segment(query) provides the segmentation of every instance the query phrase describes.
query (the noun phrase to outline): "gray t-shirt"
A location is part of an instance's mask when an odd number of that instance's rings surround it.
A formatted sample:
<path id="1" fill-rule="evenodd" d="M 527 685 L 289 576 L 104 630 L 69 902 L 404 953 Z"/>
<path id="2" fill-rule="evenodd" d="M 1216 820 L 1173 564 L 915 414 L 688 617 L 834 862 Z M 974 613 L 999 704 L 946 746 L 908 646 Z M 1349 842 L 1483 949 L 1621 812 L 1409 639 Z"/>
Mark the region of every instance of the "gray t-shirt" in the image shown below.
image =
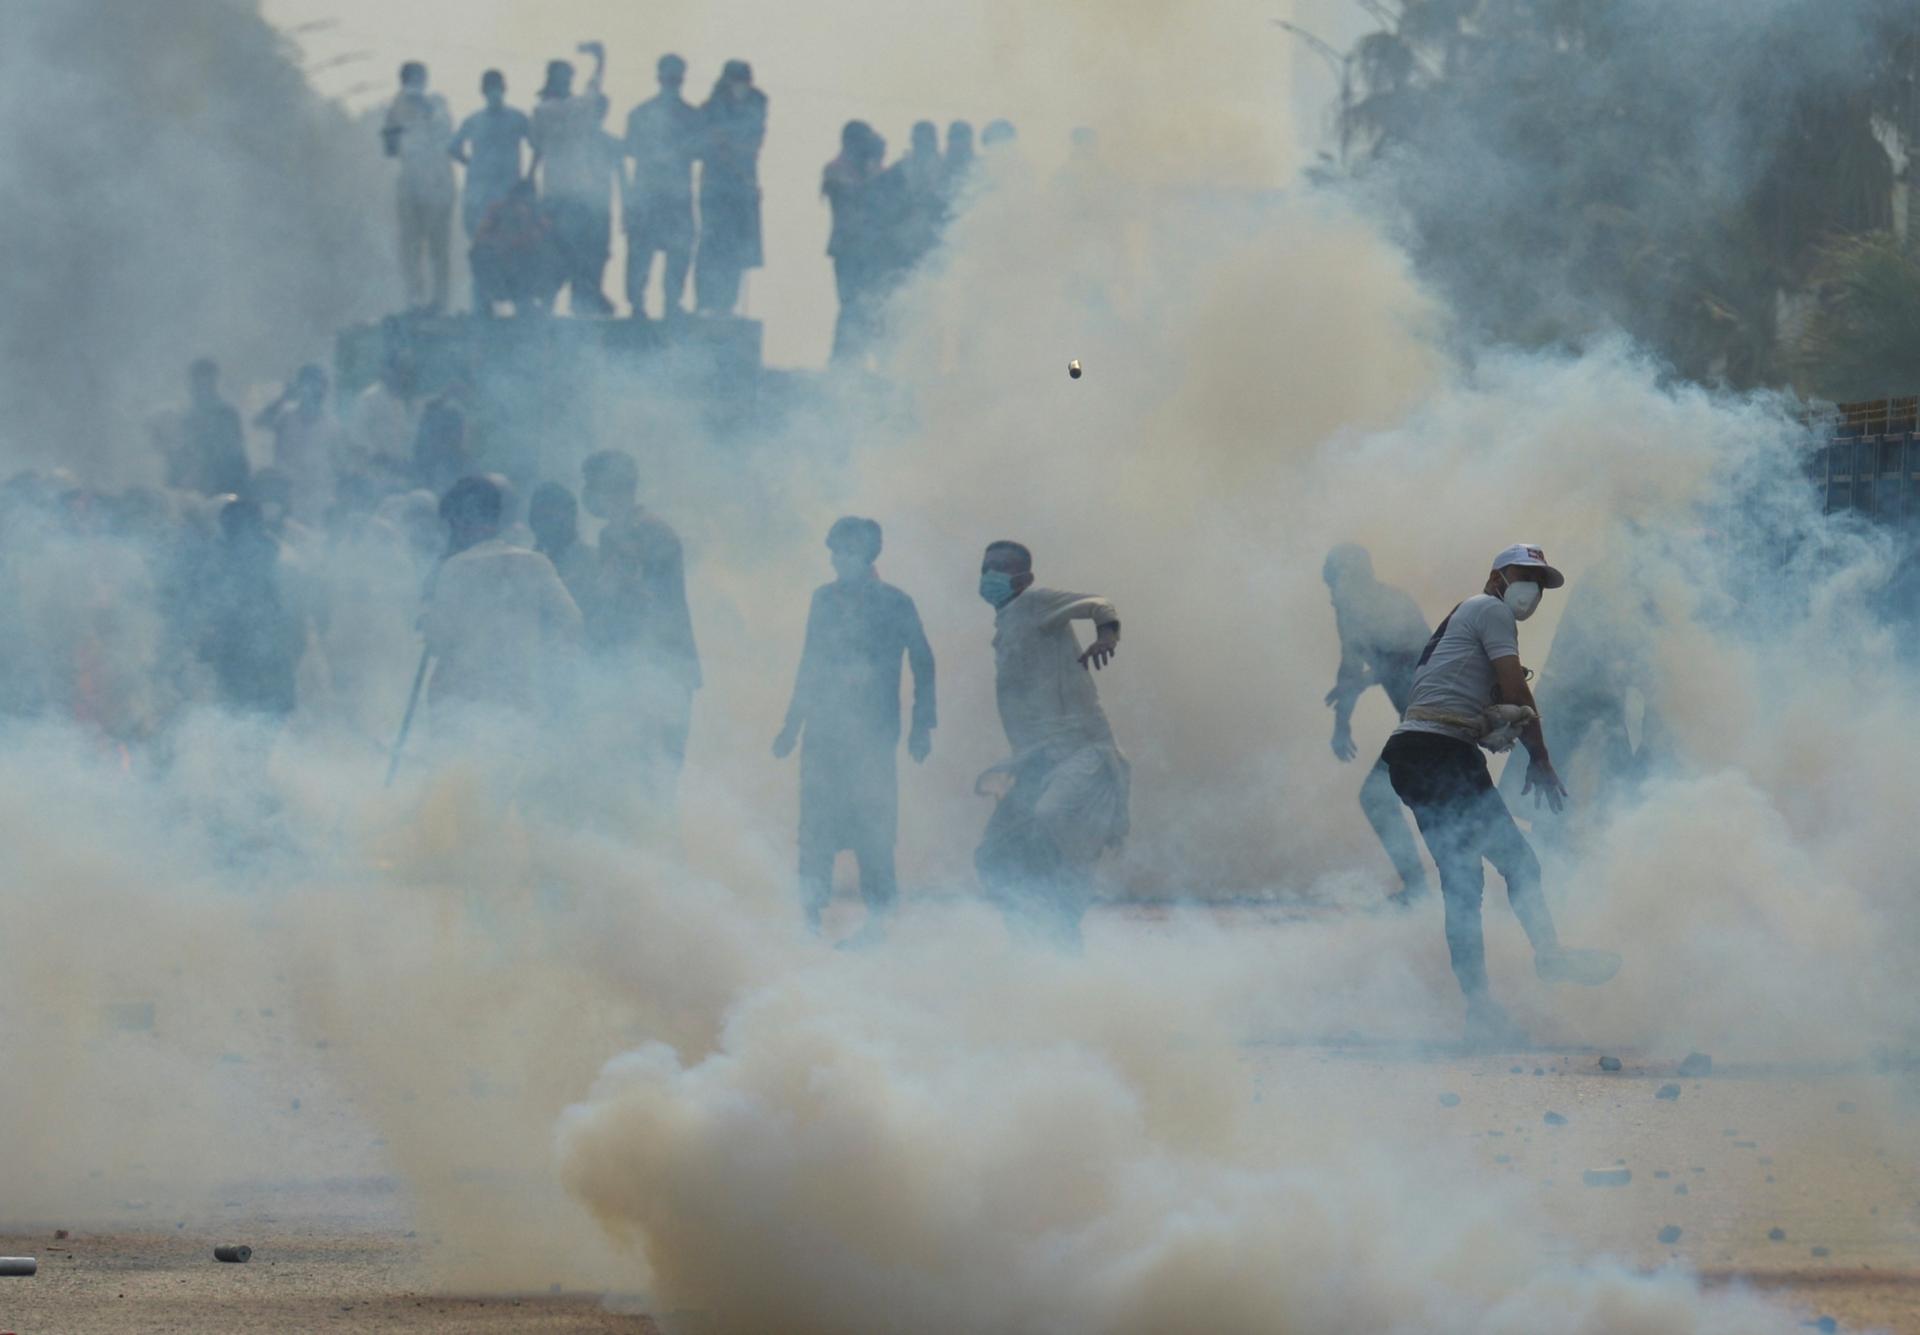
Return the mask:
<path id="1" fill-rule="evenodd" d="M 1513 611 L 1501 600 L 1482 593 L 1463 602 L 1431 637 L 1415 672 L 1408 712 L 1434 711 L 1463 719 L 1475 719 L 1495 701 L 1496 681 L 1493 663 L 1500 658 L 1518 657 L 1517 624 Z M 1396 734 L 1413 732 L 1437 734 L 1477 743 L 1479 732 L 1442 723 L 1407 720 L 1396 729 Z"/>

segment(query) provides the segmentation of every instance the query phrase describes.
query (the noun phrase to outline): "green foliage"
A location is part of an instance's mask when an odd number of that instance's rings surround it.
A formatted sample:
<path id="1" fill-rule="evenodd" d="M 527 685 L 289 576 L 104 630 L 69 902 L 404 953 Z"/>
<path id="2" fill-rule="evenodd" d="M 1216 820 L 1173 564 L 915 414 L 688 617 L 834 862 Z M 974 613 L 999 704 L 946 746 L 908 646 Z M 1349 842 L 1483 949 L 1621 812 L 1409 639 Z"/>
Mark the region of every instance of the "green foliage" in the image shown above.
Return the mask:
<path id="1" fill-rule="evenodd" d="M 1920 258 L 1886 234 L 1838 240 L 1825 247 L 1815 272 L 1817 306 L 1794 350 L 1793 365 L 1807 392 L 1836 401 L 1852 401 L 1912 392 L 1920 383 Z"/>
<path id="2" fill-rule="evenodd" d="M 1920 6 L 1893 0 L 1403 0 L 1393 23 L 1363 38 L 1352 53 L 1355 90 L 1342 109 L 1341 134 L 1359 149 L 1354 172 L 1396 205 L 1421 265 L 1475 335 L 1530 346 L 1573 346 L 1622 331 L 1658 353 L 1682 376 L 1746 386 L 1779 382 L 1789 360 L 1774 339 L 1778 294 L 1802 288 L 1833 238 L 1870 235 L 1889 227 L 1893 171 L 1880 135 L 1893 126 L 1920 152 Z"/>

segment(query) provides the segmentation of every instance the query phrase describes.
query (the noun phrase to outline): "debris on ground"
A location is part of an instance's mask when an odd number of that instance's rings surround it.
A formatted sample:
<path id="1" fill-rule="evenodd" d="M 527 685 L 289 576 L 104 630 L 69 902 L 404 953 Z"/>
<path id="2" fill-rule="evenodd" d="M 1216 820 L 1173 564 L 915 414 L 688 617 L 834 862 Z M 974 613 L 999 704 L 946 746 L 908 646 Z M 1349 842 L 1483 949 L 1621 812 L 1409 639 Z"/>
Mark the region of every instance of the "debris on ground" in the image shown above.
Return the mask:
<path id="1" fill-rule="evenodd" d="M 1631 1181 L 1631 1169 L 1614 1167 L 1601 1169 L 1588 1169 L 1583 1172 L 1583 1182 L 1590 1187 L 1620 1187 L 1628 1185 Z"/>
<path id="2" fill-rule="evenodd" d="M 1690 1052 L 1679 1065 L 1678 1074 L 1683 1077 L 1695 1077 L 1709 1075 L 1712 1069 L 1712 1057 L 1708 1054 L 1697 1052 Z"/>
<path id="3" fill-rule="evenodd" d="M 1811 1247 L 1811 1256 L 1818 1259 L 1823 1259 L 1830 1256 L 1830 1248 L 1823 1246 Z"/>
<path id="4" fill-rule="evenodd" d="M 1786 1233 L 1784 1229 L 1777 1226 L 1769 1230 L 1768 1239 L 1775 1242 L 1784 1241 L 1786 1238 Z"/>
<path id="5" fill-rule="evenodd" d="M 0 1257 L 0 1277 L 31 1277 L 37 1273 L 37 1259 L 33 1257 Z"/>
<path id="6" fill-rule="evenodd" d="M 249 1262 L 253 1252 L 249 1245 L 239 1244 L 215 1246 L 214 1253 L 216 1261 L 227 1263 L 243 1264 Z"/>
<path id="7" fill-rule="evenodd" d="M 1604 1056 L 1599 1059 L 1599 1069 L 1610 1072 L 1616 1072 L 1622 1069 L 1622 1064 L 1619 1058 L 1608 1056 Z"/>
<path id="8" fill-rule="evenodd" d="M 1670 1178 L 1671 1174 L 1668 1170 L 1656 1170 L 1653 1176 L 1657 1179 L 1664 1180 Z"/>
<path id="9" fill-rule="evenodd" d="M 1676 1225 L 1668 1225 L 1659 1230 L 1658 1241 L 1663 1244 L 1670 1245 L 1678 1242 L 1682 1235 L 1682 1229 Z"/>
<path id="10" fill-rule="evenodd" d="M 1690 1194 L 1688 1186 L 1684 1183 L 1675 1185 L 1674 1192 L 1677 1195 L 1685 1196 Z"/>
<path id="11" fill-rule="evenodd" d="M 1548 1111 L 1543 1118 L 1544 1124 L 1550 1126 L 1562 1126 L 1567 1124 L 1567 1118 L 1556 1112 Z"/>
<path id="12" fill-rule="evenodd" d="M 55 1230 L 54 1236 L 55 1240 L 65 1240 L 69 1238 L 69 1230 L 62 1228 Z"/>
<path id="13" fill-rule="evenodd" d="M 1460 1105 L 1461 1099 L 1457 1093 L 1449 1092 L 1444 1092 L 1439 1095 L 1438 1102 L 1445 1107 L 1454 1107 Z"/>
<path id="14" fill-rule="evenodd" d="M 1814 1320 L 1801 1323 L 1803 1327 L 1817 1330 L 1823 1332 L 1823 1335 L 1834 1335 L 1839 1329 L 1839 1324 L 1835 1318 L 1824 1315 Z"/>
<path id="15" fill-rule="evenodd" d="M 1655 1096 L 1658 1100 L 1675 1101 L 1679 1099 L 1681 1092 L 1681 1087 L 1676 1083 L 1668 1083 L 1661 1086 Z"/>

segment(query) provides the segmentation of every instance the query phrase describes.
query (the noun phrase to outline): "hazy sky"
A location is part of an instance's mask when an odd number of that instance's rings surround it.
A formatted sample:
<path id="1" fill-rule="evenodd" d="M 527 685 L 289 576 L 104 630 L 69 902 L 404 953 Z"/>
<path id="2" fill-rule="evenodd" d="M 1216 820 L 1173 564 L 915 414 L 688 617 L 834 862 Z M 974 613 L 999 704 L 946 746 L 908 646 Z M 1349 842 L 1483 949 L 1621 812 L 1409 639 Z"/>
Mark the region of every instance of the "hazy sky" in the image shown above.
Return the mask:
<path id="1" fill-rule="evenodd" d="M 363 109 L 390 97 L 399 62 L 423 58 L 457 118 L 478 105 L 478 76 L 491 66 L 507 73 L 513 103 L 527 106 L 549 58 L 573 55 L 577 42 L 596 37 L 609 46 L 610 128 L 617 129 L 632 105 L 653 93 L 653 60 L 670 49 L 689 59 L 688 96 L 702 101 L 724 59 L 746 57 L 771 100 L 769 135 L 762 163 L 767 267 L 749 277 L 745 310 L 767 323 L 767 356 L 776 365 L 813 365 L 823 361 L 835 312 L 831 272 L 823 251 L 829 218 L 817 192 L 820 168 L 836 151 L 840 124 L 855 116 L 871 121 L 897 153 L 916 119 L 1012 119 L 1037 170 L 1050 173 L 1064 156 L 1067 134 L 1081 122 L 1100 126 L 1108 156 L 1115 154 L 1115 114 L 1155 117 L 1155 100 L 1177 104 L 1189 86 L 1271 119 L 1294 146 L 1312 142 L 1334 85 L 1323 61 L 1270 24 L 1288 12 L 1340 44 L 1365 28 L 1367 16 L 1353 0 L 1087 0 L 1031 6 L 1000 0 L 899 5 L 896 0 L 837 0 L 831 5 L 794 5 L 788 0 L 657 0 L 647 5 L 611 6 L 603 0 L 410 0 L 262 0 L 267 18 L 298 35 L 316 86 Z M 1291 166 L 1274 153 L 1271 175 L 1282 177 Z M 619 298 L 618 254 L 607 287 Z"/>

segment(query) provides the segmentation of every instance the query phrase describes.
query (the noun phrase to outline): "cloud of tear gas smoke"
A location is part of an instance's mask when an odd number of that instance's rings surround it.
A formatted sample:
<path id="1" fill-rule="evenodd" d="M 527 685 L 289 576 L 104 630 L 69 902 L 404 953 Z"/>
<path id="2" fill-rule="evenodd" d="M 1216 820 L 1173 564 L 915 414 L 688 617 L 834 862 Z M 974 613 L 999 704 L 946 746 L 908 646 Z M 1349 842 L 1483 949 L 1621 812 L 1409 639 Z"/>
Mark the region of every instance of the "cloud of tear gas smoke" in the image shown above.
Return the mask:
<path id="1" fill-rule="evenodd" d="M 374 133 L 310 90 L 284 39 L 261 19 L 252 0 L 186 0 L 161 6 L 127 6 L 104 0 L 28 0 L 8 6 L 8 37 L 0 54 L 0 181 L 9 203 L 8 260 L 0 280 L 0 394 L 7 401 L 5 457 L 151 477 L 144 421 L 155 405 L 180 393 L 184 365 L 194 354 L 229 349 L 230 384 L 284 374 L 298 360 L 323 359 L 333 327 L 373 313 L 393 271 L 391 233 Z"/>
<path id="2" fill-rule="evenodd" d="M 972 592 L 983 542 L 1011 535 L 1035 547 L 1042 581 L 1112 595 L 1127 635 L 1101 689 L 1137 771 L 1134 842 L 1106 876 L 1110 894 L 1369 904 L 1389 887 L 1320 706 L 1337 654 L 1319 564 L 1332 543 L 1359 540 L 1434 620 L 1481 584 L 1488 554 L 1519 536 L 1541 542 L 1576 578 L 1613 569 L 1628 606 L 1650 605 L 1635 689 L 1667 738 L 1650 782 L 1618 792 L 1549 864 L 1566 935 L 1629 955 L 1612 988 L 1573 999 L 1535 986 L 1497 892 L 1487 906 L 1495 988 L 1546 1039 L 1781 1055 L 1902 1041 L 1915 942 L 1895 815 L 1872 795 L 1911 786 L 1914 687 L 1868 608 L 1885 545 L 1825 525 L 1796 490 L 1795 429 L 1780 407 L 1669 387 L 1629 349 L 1451 365 L 1428 336 L 1445 314 L 1365 221 L 1328 202 L 1264 190 L 1239 84 L 1224 78 L 1109 169 L 1059 177 L 1011 168 L 956 226 L 947 252 L 900 296 L 886 386 L 823 385 L 774 430 L 713 440 L 695 409 L 610 374 L 593 430 L 539 443 L 561 481 L 593 446 L 633 448 L 648 503 L 682 529 L 706 671 L 675 836 L 606 809 L 608 772 L 586 761 L 626 717 L 584 693 L 511 758 L 433 749 L 391 796 L 377 782 L 413 659 L 414 555 L 379 525 L 298 551 L 335 597 L 303 665 L 303 712 L 275 744 L 211 706 L 194 670 L 164 678 L 179 698 L 127 720 L 40 702 L 79 724 L 10 726 L 0 785 L 15 873 L 0 885 L 8 1113 L 37 1149 L 0 1165 L 0 1190 L 22 1210 L 115 1210 L 138 1163 L 150 1198 L 188 1208 L 212 1181 L 394 1172 L 447 1277 L 480 1286 L 643 1281 L 662 1308 L 705 1308 L 728 1330 L 1247 1328 L 1754 1331 L 1769 1319 L 1738 1300 L 1703 1300 L 1685 1280 L 1575 1264 L 1543 1242 L 1528 1202 L 1476 1182 L 1431 1128 L 1364 1118 L 1342 1078 L 1252 1103 L 1236 1046 L 1251 1037 L 1447 1039 L 1458 1025 L 1436 917 L 1334 916 L 1259 934 L 1103 922 L 1081 962 L 1022 953 L 975 904 L 968 855 L 987 814 L 970 780 L 1002 755 L 991 692 L 990 614 Z M 902 766 L 904 917 L 886 952 L 830 956 L 794 929 L 792 769 L 770 761 L 828 521 L 851 510 L 887 525 L 883 573 L 917 598 L 941 663 L 941 726 L 928 767 Z M 166 566 L 62 511 L 81 554 L 54 562 L 20 525 L 2 526 L 14 650 L 39 665 L 95 661 L 159 677 L 165 634 L 98 614 L 166 607 Z M 1071 68 L 1139 70 L 1178 49 L 1244 68 L 1223 26 L 1169 27 L 1140 5 L 1091 30 L 1036 17 L 1026 61 L 1073 40 Z M 287 1085 L 340 1094 L 322 1134 L 292 1117 Z M 1363 749 L 1383 743 L 1389 719 L 1372 700 L 1356 724 Z M 1536 664 L 1554 636 L 1554 603 L 1521 636 Z M 1136 91 L 1120 76 L 1072 96 L 1118 104 Z M 1270 181 L 1290 164 L 1276 129 Z"/>

